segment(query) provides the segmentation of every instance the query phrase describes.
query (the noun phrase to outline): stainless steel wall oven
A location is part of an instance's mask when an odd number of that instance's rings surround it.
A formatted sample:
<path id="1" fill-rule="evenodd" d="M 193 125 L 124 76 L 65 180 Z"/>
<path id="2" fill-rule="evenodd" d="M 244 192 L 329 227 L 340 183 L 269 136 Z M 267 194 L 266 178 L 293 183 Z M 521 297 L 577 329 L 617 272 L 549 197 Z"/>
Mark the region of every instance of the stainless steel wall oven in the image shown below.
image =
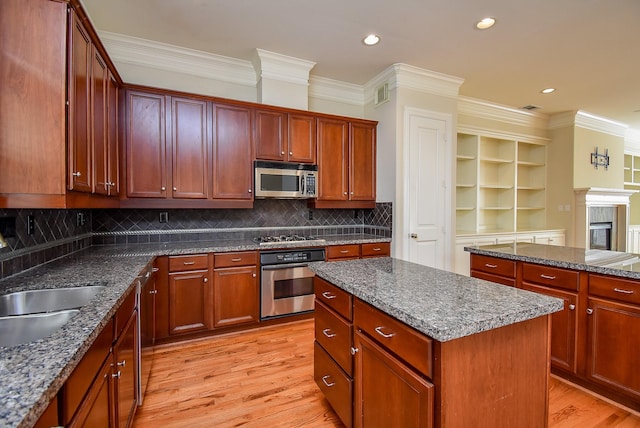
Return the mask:
<path id="1" fill-rule="evenodd" d="M 313 281 L 314 273 L 307 267 L 309 262 L 325 260 L 325 250 L 319 248 L 307 249 L 262 251 L 260 255 L 261 271 L 261 319 L 304 313 L 314 310 L 314 296 Z"/>

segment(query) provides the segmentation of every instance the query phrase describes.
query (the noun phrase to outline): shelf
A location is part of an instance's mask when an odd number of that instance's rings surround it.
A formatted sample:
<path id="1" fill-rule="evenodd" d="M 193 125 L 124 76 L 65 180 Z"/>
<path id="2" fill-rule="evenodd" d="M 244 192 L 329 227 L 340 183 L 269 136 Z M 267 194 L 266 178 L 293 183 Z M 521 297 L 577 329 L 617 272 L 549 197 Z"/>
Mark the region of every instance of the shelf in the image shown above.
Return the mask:
<path id="1" fill-rule="evenodd" d="M 480 188 L 483 189 L 490 189 L 505 190 L 512 189 L 515 187 L 512 185 L 508 185 L 488 184 L 480 184 Z"/>
<path id="2" fill-rule="evenodd" d="M 518 207 L 517 210 L 523 210 L 521 211 L 528 210 L 532 211 L 539 210 L 543 210 L 546 208 L 543 206 L 539 207 Z"/>
<path id="3" fill-rule="evenodd" d="M 497 206 L 495 207 L 485 206 L 478 209 L 485 211 L 502 211 L 511 210 L 514 208 L 512 207 L 501 207 Z"/>
<path id="4" fill-rule="evenodd" d="M 475 160 L 476 158 L 476 156 L 464 155 L 457 155 L 456 158 L 458 160 Z"/>
<path id="5" fill-rule="evenodd" d="M 497 164 L 509 164 L 514 162 L 513 160 L 497 158 L 488 158 L 484 157 L 486 158 L 480 158 L 481 162 Z"/>
<path id="6" fill-rule="evenodd" d="M 456 210 L 459 211 L 471 211 L 476 209 L 476 207 L 475 206 L 472 206 L 468 207 L 456 207 Z"/>
<path id="7" fill-rule="evenodd" d="M 532 191 L 542 191 L 546 190 L 545 187 L 537 186 L 519 186 L 518 185 L 517 190 Z"/>
<path id="8" fill-rule="evenodd" d="M 461 184 L 456 184 L 456 187 L 459 188 L 473 188 L 477 185 L 474 183 L 463 183 Z"/>
<path id="9" fill-rule="evenodd" d="M 535 167 L 543 167 L 546 165 L 543 163 L 533 162 L 523 161 L 519 161 L 517 162 L 518 166 Z"/>

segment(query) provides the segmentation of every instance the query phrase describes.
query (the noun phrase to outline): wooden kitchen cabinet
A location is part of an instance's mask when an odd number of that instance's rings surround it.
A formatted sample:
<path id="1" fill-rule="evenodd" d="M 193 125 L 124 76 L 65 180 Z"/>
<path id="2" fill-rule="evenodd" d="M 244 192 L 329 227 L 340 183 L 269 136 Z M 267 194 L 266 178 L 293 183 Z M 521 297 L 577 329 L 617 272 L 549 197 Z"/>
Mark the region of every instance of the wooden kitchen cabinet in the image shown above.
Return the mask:
<path id="1" fill-rule="evenodd" d="M 315 116 L 298 113 L 291 113 L 281 110 L 257 108 L 255 112 L 254 137 L 256 150 L 255 159 L 302 163 L 315 163 L 316 157 L 316 135 Z"/>
<path id="2" fill-rule="evenodd" d="M 117 428 L 125 428 L 130 426 L 133 422 L 133 418 L 137 405 L 137 375 L 138 371 L 136 355 L 137 331 L 137 311 L 134 311 L 131 315 L 127 324 L 122 333 L 113 347 L 113 364 L 115 388 L 115 419 Z"/>
<path id="3" fill-rule="evenodd" d="M 66 426 L 70 428 L 83 427 L 110 428 L 115 427 L 115 417 L 114 412 L 115 408 L 114 397 L 114 383 L 112 379 L 113 371 L 113 361 L 110 359 L 105 360 L 94 381 L 91 385 L 76 415 Z"/>
<path id="4" fill-rule="evenodd" d="M 470 259 L 471 270 L 470 271 L 472 277 L 486 280 L 505 285 L 515 287 L 516 285 L 516 262 L 475 254 L 471 254 Z"/>
<path id="5" fill-rule="evenodd" d="M 361 258 L 382 257 L 387 257 L 391 255 L 390 242 L 381 242 L 379 243 L 365 243 L 361 244 Z"/>
<path id="6" fill-rule="evenodd" d="M 223 199 L 253 201 L 253 169 L 252 112 L 252 108 L 238 105 L 214 103 L 213 108 L 213 167 L 212 171 L 213 185 L 212 198 L 217 199 Z"/>
<path id="7" fill-rule="evenodd" d="M 376 177 L 376 122 L 346 120 L 322 117 L 317 118 L 318 192 L 317 200 L 311 201 L 310 205 L 316 208 L 371 208 L 375 206 L 376 191 L 375 187 Z"/>
<path id="8" fill-rule="evenodd" d="M 347 260 L 356 259 L 360 258 L 360 245 L 356 244 L 349 244 L 347 245 L 340 245 L 328 246 L 326 249 L 326 261 Z"/>
<path id="9" fill-rule="evenodd" d="M 210 277 L 210 269 L 179 272 L 173 272 L 169 274 L 168 289 L 168 297 L 169 335 L 175 335 L 207 330 L 213 328 L 212 293 L 212 287 Z"/>
<path id="10" fill-rule="evenodd" d="M 257 271 L 257 252 L 240 252 L 238 253 L 214 254 L 213 289 L 213 301 L 214 327 L 218 328 L 259 322 L 259 312 L 260 292 Z"/>
<path id="11" fill-rule="evenodd" d="M 32 428 L 49 428 L 59 426 L 58 400 L 56 395 L 54 396 L 45 410 L 36 422 Z"/>
<path id="12" fill-rule="evenodd" d="M 95 193 L 110 196 L 119 196 L 119 176 L 120 172 L 118 138 L 119 133 L 118 122 L 118 87 L 111 72 L 106 68 L 106 79 L 104 91 L 105 102 L 100 101 L 101 95 L 93 96 L 94 116 L 98 116 L 97 111 L 101 108 L 105 109 L 105 116 L 104 131 L 99 131 L 100 127 L 96 119 L 94 126 L 94 159 L 93 180 L 95 184 L 94 189 Z M 102 94 L 101 86 L 94 83 L 94 93 Z M 105 138 L 98 138 L 103 134 Z"/>

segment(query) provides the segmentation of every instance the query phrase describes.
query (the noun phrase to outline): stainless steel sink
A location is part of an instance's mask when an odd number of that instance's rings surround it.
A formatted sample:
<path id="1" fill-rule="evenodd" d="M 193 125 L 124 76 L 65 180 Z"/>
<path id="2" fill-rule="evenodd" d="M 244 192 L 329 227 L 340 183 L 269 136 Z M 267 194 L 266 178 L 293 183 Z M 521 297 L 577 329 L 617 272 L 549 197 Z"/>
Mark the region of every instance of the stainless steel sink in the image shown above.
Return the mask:
<path id="1" fill-rule="evenodd" d="M 45 337 L 53 333 L 72 318 L 80 310 L 74 309 L 48 313 L 4 317 L 0 317 L 0 346 L 13 346 L 19 344 L 31 342 Z"/>
<path id="2" fill-rule="evenodd" d="M 31 290 L 11 293 L 0 296 L 0 317 L 15 315 L 19 315 L 43 313 L 78 308 L 85 305 L 100 292 L 105 289 L 105 286 L 96 285 L 98 286 L 89 286 L 49 289 Z"/>

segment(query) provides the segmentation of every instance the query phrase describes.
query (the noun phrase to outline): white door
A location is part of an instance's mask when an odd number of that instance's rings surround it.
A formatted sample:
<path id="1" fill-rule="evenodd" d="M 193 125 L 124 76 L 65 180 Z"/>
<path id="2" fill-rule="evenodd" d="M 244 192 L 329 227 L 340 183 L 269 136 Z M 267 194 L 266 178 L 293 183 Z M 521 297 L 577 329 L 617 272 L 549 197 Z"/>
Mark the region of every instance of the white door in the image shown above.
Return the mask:
<path id="1" fill-rule="evenodd" d="M 436 268 L 451 269 L 451 245 L 450 241 L 451 213 L 451 200 L 449 184 L 452 180 L 451 156 L 447 152 L 452 150 L 447 145 L 448 120 L 433 113 L 412 109 L 405 112 L 408 136 L 406 187 L 407 219 L 407 260 Z"/>

